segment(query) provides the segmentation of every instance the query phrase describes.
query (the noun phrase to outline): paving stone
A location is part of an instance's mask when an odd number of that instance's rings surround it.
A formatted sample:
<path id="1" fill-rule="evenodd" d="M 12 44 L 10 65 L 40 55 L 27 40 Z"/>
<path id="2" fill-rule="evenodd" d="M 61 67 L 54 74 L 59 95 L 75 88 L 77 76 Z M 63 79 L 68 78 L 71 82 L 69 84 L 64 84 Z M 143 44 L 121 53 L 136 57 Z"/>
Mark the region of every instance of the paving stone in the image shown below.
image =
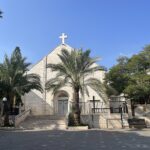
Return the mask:
<path id="1" fill-rule="evenodd" d="M 53 150 L 85 150 L 102 150 L 100 149 L 107 150 L 114 150 L 112 149 L 121 150 L 142 150 L 144 149 L 149 150 L 150 148 L 150 141 L 149 143 L 150 135 L 150 131 L 146 132 L 146 137 L 143 131 L 142 133 L 142 130 L 140 135 L 139 132 L 131 132 L 117 131 L 97 130 L 89 130 L 87 131 L 55 131 L 32 131 L 28 132 L 16 131 L 17 132 L 10 131 L 4 132 L 6 131 L 0 131 L 0 150 Z M 136 141 L 132 141 L 131 139 L 136 139 Z M 149 137 L 148 135 L 149 132 Z M 100 137 L 101 134 L 101 139 Z"/>

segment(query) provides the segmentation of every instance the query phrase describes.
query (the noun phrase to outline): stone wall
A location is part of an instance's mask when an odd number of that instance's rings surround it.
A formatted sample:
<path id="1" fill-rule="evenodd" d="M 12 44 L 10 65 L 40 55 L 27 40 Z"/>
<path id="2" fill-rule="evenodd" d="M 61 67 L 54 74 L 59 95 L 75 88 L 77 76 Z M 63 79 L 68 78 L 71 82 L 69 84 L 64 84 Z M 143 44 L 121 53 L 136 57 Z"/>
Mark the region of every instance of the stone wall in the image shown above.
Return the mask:
<path id="1" fill-rule="evenodd" d="M 30 108 L 29 110 L 25 111 L 20 114 L 16 116 L 15 117 L 15 127 L 16 127 L 22 122 L 29 116 L 31 111 L 30 112 Z"/>
<path id="2" fill-rule="evenodd" d="M 122 123 L 120 114 L 112 114 L 102 113 L 100 114 L 82 115 L 81 118 L 82 123 L 87 124 L 92 128 L 99 128 L 103 129 L 108 128 L 122 128 Z"/>
<path id="3" fill-rule="evenodd" d="M 147 126 L 150 127 L 150 104 L 145 105 L 144 103 L 143 105 L 141 104 L 137 105 L 136 104 L 135 112 L 135 116 L 138 118 L 145 119 Z"/>

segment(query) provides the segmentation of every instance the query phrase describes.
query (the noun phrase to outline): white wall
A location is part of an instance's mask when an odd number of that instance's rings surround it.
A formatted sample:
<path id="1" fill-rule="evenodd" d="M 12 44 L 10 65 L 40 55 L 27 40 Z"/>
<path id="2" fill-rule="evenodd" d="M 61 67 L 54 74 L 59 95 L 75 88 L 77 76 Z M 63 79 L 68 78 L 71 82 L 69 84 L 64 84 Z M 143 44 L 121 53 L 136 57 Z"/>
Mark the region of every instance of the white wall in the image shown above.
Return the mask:
<path id="1" fill-rule="evenodd" d="M 31 110 L 32 115 L 42 115 L 46 114 L 47 115 L 51 115 L 55 112 L 53 111 L 54 103 L 54 96 L 51 91 L 49 92 L 45 91 L 45 89 L 43 93 L 41 93 L 38 91 L 34 90 L 24 96 L 24 102 L 26 109 L 31 108 L 32 112 Z M 73 50 L 72 49 L 70 46 L 66 45 L 60 45 L 57 47 L 52 51 L 47 56 L 42 59 L 30 69 L 28 73 L 35 73 L 39 75 L 40 77 L 43 88 L 45 87 L 45 83 L 50 79 L 55 77 L 56 73 L 57 72 L 53 72 L 49 69 L 46 70 L 46 64 L 51 63 L 56 63 L 60 62 L 59 58 L 57 54 L 60 54 L 62 49 L 66 49 L 69 51 Z M 102 101 L 104 100 L 94 91 L 90 88 L 89 89 L 90 93 L 89 98 L 86 94 L 84 97 L 85 100 L 83 101 L 87 101 L 91 99 L 94 95 L 96 100 L 97 99 L 98 99 Z M 91 76 L 95 77 L 103 82 L 103 79 L 105 75 L 105 72 L 103 71 L 99 71 L 95 73 Z M 73 91 L 71 87 L 65 87 L 60 90 L 62 90 L 67 91 L 65 92 L 69 93 L 69 101 L 72 101 L 73 99 Z M 79 96 L 81 97 L 81 95 Z M 79 98 L 81 99 L 83 98 Z"/>

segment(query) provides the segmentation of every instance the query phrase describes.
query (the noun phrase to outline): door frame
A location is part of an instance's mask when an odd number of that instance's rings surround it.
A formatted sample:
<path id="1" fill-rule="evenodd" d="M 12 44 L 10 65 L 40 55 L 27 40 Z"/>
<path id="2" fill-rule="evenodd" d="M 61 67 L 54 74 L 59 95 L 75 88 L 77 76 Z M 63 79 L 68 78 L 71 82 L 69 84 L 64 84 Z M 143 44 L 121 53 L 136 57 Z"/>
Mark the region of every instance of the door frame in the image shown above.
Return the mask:
<path id="1" fill-rule="evenodd" d="M 65 116 L 68 112 L 69 111 L 68 108 L 68 98 L 64 98 L 66 99 L 58 99 L 58 109 L 57 107 L 58 111 L 58 113 L 57 111 L 58 115 Z M 61 107 L 62 107 L 60 111 L 59 101 L 60 102 L 62 102 L 61 105 L 62 103 Z M 62 113 L 60 112 L 62 109 Z M 64 106 L 67 105 L 66 107 Z M 65 111 L 65 109 L 66 109 L 66 110 Z"/>
<path id="2" fill-rule="evenodd" d="M 68 92 L 67 92 L 63 90 L 60 91 L 56 92 L 58 93 L 55 93 L 53 101 L 53 114 L 55 115 L 59 115 L 58 108 L 59 110 L 58 105 L 58 101 L 60 101 L 63 100 L 61 101 L 67 100 L 68 104 L 68 105 L 67 109 L 68 107 L 67 111 L 69 112 L 69 96 Z"/>

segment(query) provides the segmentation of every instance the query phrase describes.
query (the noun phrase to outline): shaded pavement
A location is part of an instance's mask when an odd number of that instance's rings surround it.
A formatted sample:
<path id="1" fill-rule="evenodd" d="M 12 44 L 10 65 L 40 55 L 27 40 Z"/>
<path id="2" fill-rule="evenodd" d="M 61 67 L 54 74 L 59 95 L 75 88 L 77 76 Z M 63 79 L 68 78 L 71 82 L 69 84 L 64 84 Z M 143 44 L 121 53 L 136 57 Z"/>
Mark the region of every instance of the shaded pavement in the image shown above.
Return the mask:
<path id="1" fill-rule="evenodd" d="M 102 150 L 100 149 L 111 150 L 115 149 L 118 150 L 123 150 L 142 149 L 150 150 L 150 132 L 149 130 L 143 131 L 133 131 L 121 130 L 117 131 L 111 130 L 90 130 L 86 131 L 0 131 L 0 150 Z"/>

